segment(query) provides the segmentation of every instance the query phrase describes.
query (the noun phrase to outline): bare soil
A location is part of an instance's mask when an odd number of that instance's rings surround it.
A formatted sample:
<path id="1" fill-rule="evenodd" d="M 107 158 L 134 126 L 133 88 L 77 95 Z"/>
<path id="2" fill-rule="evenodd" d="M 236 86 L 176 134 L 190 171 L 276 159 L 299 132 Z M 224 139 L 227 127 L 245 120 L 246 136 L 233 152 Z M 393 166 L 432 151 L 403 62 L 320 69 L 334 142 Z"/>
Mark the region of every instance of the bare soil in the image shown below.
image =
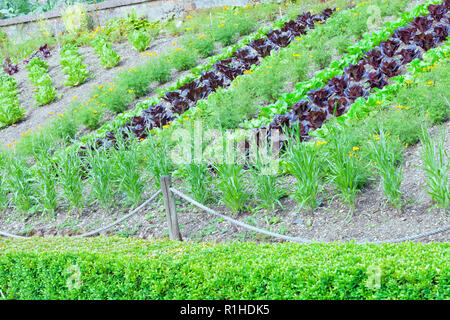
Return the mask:
<path id="1" fill-rule="evenodd" d="M 242 213 L 235 217 L 237 220 L 290 236 L 325 242 L 354 240 L 359 241 L 370 241 L 387 240 L 415 235 L 433 230 L 450 224 L 450 214 L 433 207 L 430 196 L 426 191 L 426 176 L 424 171 L 418 168 L 422 163 L 420 155 L 422 148 L 420 144 L 408 147 L 404 154 L 403 181 L 401 188 L 405 205 L 401 213 L 387 205 L 382 189 L 378 187 L 379 181 L 375 181 L 360 193 L 357 199 L 355 212 L 350 222 L 345 220 L 348 210 L 332 190 L 324 200 L 323 205 L 312 214 L 300 208 L 294 200 L 288 197 L 281 199 L 284 209 L 273 212 L 265 210 Z M 75 235 L 96 229 L 118 219 L 127 213 L 129 208 L 119 208 L 108 213 L 94 206 L 84 208 L 83 213 L 69 215 L 67 211 L 59 210 L 55 221 L 41 216 L 24 217 L 17 213 L 8 211 L 0 215 L 0 230 L 26 236 L 38 236 Z M 279 240 L 235 226 L 196 208 L 184 201 L 177 200 L 177 209 L 180 228 L 185 241 L 230 241 L 241 240 L 271 242 L 278 242 Z M 152 204 L 147 206 L 138 214 L 121 224 L 102 234 L 144 238 L 163 238 L 168 236 L 167 224 L 161 196 Z M 423 242 L 450 241 L 450 232 L 448 231 L 417 240 Z M 446 149 L 450 155 L 450 120 L 447 124 Z M 217 206 L 212 208 L 231 217 L 230 211 L 225 206 Z M 187 190 L 176 180 L 174 186 L 180 190 Z M 295 183 L 291 176 L 285 181 L 288 186 Z M 436 126 L 432 131 L 435 137 L 440 131 Z M 155 191 L 150 191 L 147 198 Z"/>

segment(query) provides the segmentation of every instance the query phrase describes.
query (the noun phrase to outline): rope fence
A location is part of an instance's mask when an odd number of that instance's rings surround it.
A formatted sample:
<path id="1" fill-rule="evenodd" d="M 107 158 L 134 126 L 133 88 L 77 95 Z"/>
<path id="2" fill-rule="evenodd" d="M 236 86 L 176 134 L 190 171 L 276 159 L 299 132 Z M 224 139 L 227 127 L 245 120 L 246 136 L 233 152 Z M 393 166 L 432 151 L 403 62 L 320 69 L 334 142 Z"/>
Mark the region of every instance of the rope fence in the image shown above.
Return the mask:
<path id="1" fill-rule="evenodd" d="M 309 239 L 298 237 L 293 237 L 284 235 L 260 228 L 251 225 L 237 220 L 216 211 L 200 203 L 171 186 L 171 176 L 163 176 L 161 179 L 161 190 L 158 191 L 136 208 L 132 210 L 126 215 L 119 219 L 107 225 L 80 235 L 72 236 L 75 238 L 80 238 L 92 236 L 101 232 L 109 229 L 130 218 L 135 215 L 147 205 L 153 201 L 162 193 L 166 212 L 167 225 L 169 230 L 169 238 L 173 240 L 182 241 L 182 236 L 179 227 L 174 195 L 175 195 L 200 209 L 225 220 L 231 223 L 249 230 L 275 238 L 286 241 L 301 243 L 317 243 L 326 241 L 314 241 Z M 372 244 L 395 243 L 417 240 L 423 238 L 450 230 L 450 224 L 443 227 L 416 235 L 380 241 L 355 241 L 359 244 Z M 6 232 L 0 231 L 0 236 L 18 239 L 29 238 L 22 236 L 16 235 Z"/>

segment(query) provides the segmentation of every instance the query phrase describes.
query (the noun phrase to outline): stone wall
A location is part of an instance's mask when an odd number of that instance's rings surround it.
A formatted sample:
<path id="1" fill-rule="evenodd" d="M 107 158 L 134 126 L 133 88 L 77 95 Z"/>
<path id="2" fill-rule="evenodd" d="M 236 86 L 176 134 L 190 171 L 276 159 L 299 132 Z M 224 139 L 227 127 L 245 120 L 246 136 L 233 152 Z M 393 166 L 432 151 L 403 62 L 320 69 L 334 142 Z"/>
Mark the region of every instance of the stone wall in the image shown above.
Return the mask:
<path id="1" fill-rule="evenodd" d="M 110 18 L 124 17 L 134 9 L 136 12 L 137 16 L 145 16 L 150 20 L 161 20 L 173 15 L 177 17 L 182 15 L 186 12 L 194 9 L 221 6 L 228 6 L 235 5 L 242 6 L 254 1 L 248 0 L 112 0 L 95 4 L 87 5 L 86 8 L 89 16 L 94 26 L 104 25 Z M 40 14 L 26 15 L 8 19 L 0 20 L 0 29 L 6 33 L 10 39 L 15 39 L 19 42 L 26 39 L 31 38 L 34 34 L 47 32 L 51 34 L 55 34 L 65 31 L 64 23 L 62 22 L 61 15 L 63 8 L 58 8 L 52 11 Z"/>

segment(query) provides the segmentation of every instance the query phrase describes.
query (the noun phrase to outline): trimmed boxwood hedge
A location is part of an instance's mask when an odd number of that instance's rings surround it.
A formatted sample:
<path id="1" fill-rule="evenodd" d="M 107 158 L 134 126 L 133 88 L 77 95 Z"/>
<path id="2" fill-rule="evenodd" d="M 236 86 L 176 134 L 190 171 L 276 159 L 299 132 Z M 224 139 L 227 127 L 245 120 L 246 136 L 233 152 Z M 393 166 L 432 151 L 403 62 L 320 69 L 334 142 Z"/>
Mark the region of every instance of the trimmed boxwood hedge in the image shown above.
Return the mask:
<path id="1" fill-rule="evenodd" d="M 113 237 L 100 237 L 87 239 L 59 238 L 34 238 L 23 240 L 0 239 L 0 289 L 6 299 L 448 299 L 450 295 L 449 243 L 416 244 L 412 243 L 373 245 L 358 245 L 353 242 L 303 245 L 290 243 L 270 244 L 260 244 L 248 242 L 216 243 L 184 243 L 161 240 L 148 241 Z M 380 287 L 368 286 L 367 281 L 378 267 L 380 271 Z M 66 285 L 78 270 L 80 282 L 80 287 Z"/>

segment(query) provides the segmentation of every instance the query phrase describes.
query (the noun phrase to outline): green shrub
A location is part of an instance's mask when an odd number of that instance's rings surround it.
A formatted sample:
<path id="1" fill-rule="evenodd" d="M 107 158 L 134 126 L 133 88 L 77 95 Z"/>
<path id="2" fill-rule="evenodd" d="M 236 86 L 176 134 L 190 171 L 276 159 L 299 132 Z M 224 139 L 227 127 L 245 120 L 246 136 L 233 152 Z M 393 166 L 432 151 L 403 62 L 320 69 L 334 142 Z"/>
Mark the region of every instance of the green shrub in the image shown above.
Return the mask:
<path id="1" fill-rule="evenodd" d="M 0 287 L 6 299 L 194 299 L 346 299 L 351 300 L 396 299 L 447 299 L 450 294 L 450 270 L 446 253 L 450 250 L 449 243 L 362 245 L 351 243 L 319 243 L 307 245 L 289 243 L 275 244 L 259 244 L 248 242 L 214 243 L 188 243 L 159 240 L 147 241 L 142 240 L 98 237 L 87 239 L 61 238 L 35 238 L 24 240 L 0 239 Z"/>

